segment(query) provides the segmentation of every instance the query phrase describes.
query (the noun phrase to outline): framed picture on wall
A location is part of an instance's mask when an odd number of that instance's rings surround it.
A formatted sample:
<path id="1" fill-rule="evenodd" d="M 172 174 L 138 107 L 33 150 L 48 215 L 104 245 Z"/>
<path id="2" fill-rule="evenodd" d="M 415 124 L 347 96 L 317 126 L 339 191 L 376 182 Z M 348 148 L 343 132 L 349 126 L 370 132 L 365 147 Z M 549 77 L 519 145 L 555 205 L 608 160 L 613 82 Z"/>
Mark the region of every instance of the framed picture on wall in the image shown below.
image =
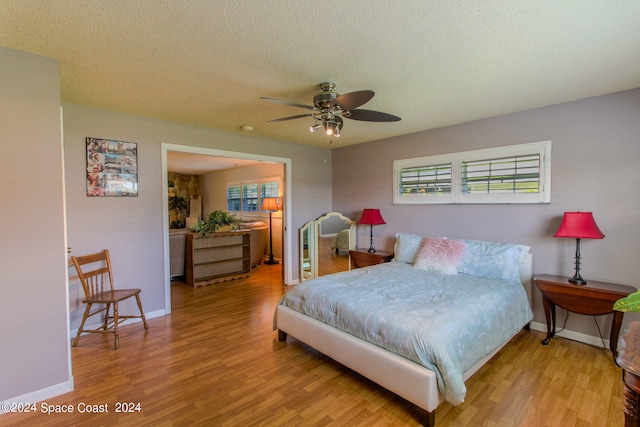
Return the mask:
<path id="1" fill-rule="evenodd" d="M 87 184 L 87 197 L 133 197 L 138 196 L 137 143 L 86 137 Z"/>

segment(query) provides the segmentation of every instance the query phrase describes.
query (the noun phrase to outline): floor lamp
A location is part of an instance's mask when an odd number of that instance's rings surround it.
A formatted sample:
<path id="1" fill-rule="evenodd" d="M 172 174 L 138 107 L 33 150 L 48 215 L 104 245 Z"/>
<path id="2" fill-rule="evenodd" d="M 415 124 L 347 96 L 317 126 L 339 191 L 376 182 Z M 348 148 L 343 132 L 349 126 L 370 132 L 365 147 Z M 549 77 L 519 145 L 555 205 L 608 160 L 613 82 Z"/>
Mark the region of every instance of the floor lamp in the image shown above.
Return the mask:
<path id="1" fill-rule="evenodd" d="M 273 252 L 272 229 L 272 213 L 280 210 L 279 198 L 275 197 L 268 197 L 263 199 L 261 210 L 265 211 L 269 211 L 269 236 L 270 252 L 268 261 L 265 262 L 265 264 L 271 265 L 280 263 L 274 259 Z"/>

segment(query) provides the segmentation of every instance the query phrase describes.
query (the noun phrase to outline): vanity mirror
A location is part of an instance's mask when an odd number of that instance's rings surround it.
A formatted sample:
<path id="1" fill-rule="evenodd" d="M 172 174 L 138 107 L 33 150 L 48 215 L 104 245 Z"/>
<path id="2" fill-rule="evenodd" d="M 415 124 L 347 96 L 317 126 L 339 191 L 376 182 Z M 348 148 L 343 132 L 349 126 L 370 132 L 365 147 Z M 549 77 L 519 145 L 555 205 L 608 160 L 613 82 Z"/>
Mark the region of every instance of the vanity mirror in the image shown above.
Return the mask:
<path id="1" fill-rule="evenodd" d="M 355 221 L 354 221 L 338 212 L 331 212 L 305 224 L 300 230 L 300 276 L 303 281 L 319 276 L 351 269 L 349 250 L 356 247 L 355 230 Z"/>

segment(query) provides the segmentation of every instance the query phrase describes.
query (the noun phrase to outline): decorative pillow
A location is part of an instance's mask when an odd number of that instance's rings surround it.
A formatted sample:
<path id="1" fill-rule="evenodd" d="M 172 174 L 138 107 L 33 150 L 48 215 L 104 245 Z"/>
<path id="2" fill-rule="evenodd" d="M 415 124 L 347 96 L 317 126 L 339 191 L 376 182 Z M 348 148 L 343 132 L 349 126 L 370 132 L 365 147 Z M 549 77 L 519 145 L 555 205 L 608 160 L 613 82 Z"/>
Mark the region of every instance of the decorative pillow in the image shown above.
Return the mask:
<path id="1" fill-rule="evenodd" d="M 415 258 L 419 247 L 422 241 L 423 236 L 413 234 L 397 233 L 396 236 L 396 242 L 394 248 L 394 259 L 397 261 L 412 264 L 415 262 Z"/>
<path id="2" fill-rule="evenodd" d="M 424 270 L 437 272 L 446 275 L 456 275 L 458 271 L 456 267 L 464 251 L 465 245 L 463 241 L 450 239 L 425 237 L 422 241 L 416 255 L 414 267 Z"/>
<path id="3" fill-rule="evenodd" d="M 503 280 L 509 282 L 516 283 L 520 283 L 520 272 L 524 258 L 529 251 L 529 247 L 521 245 L 488 242 L 469 240 L 464 240 L 465 244 L 465 248 L 457 267 L 459 273 L 480 277 Z"/>

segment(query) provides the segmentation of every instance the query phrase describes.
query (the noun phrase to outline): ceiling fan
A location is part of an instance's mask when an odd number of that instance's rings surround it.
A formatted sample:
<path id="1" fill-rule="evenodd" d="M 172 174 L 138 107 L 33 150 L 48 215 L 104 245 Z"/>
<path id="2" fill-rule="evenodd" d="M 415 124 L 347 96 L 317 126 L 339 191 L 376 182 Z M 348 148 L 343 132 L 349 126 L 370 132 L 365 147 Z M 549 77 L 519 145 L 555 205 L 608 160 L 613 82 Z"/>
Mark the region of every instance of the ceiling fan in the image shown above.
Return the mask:
<path id="1" fill-rule="evenodd" d="M 401 121 L 399 117 L 389 114 L 371 110 L 357 109 L 366 103 L 374 96 L 374 92 L 370 90 L 362 90 L 341 95 L 335 92 L 335 82 L 324 82 L 319 85 L 321 91 L 315 94 L 313 100 L 313 106 L 273 98 L 261 97 L 261 99 L 268 101 L 307 109 L 313 111 L 310 113 L 297 115 L 266 121 L 269 123 L 285 121 L 307 117 L 313 117 L 314 122 L 309 131 L 314 132 L 322 127 L 327 135 L 339 137 L 343 126 L 343 117 L 355 120 L 377 122 L 388 122 Z"/>

